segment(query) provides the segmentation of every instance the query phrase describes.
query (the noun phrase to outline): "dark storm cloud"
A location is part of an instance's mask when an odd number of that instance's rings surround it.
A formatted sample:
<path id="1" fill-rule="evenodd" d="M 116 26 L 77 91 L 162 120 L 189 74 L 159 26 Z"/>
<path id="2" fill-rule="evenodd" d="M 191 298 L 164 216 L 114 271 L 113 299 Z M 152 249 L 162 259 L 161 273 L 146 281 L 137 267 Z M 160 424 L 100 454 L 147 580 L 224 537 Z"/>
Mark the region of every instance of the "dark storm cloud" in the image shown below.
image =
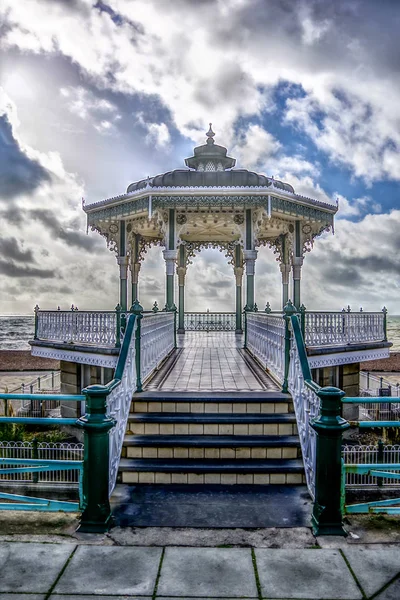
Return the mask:
<path id="1" fill-rule="evenodd" d="M 14 198 L 22 194 L 30 193 L 39 186 L 42 182 L 50 180 L 50 174 L 36 161 L 29 159 L 21 149 L 18 143 L 14 138 L 11 125 L 6 116 L 2 115 L 0 118 L 0 199 L 7 200 Z"/>
<path id="2" fill-rule="evenodd" d="M 0 274 L 2 274 L 12 278 L 32 277 L 40 279 L 48 279 L 53 278 L 56 276 L 54 271 L 49 269 L 41 269 L 33 268 L 29 266 L 20 266 L 16 265 L 11 262 L 4 260 L 0 259 Z"/>
<path id="3" fill-rule="evenodd" d="M 0 212 L 0 218 L 5 220 L 7 222 L 12 225 L 22 225 L 24 219 L 23 214 L 21 210 L 18 206 L 14 205 L 9 205 L 6 209 Z"/>
<path id="4" fill-rule="evenodd" d="M 68 228 L 72 226 L 69 224 L 66 226 L 59 221 L 52 211 L 44 209 L 29 210 L 29 216 L 33 219 L 40 222 L 50 233 L 53 239 L 58 239 L 66 243 L 67 245 L 87 250 L 92 250 L 97 247 L 100 247 L 102 241 L 98 238 L 92 238 L 78 231 Z"/>
<path id="5" fill-rule="evenodd" d="M 23 262 L 32 263 L 36 262 L 34 258 L 31 250 L 22 250 L 17 242 L 16 238 L 12 237 L 10 238 L 0 238 L 0 255 L 1 259 L 8 259 L 15 260 L 19 262 Z"/>

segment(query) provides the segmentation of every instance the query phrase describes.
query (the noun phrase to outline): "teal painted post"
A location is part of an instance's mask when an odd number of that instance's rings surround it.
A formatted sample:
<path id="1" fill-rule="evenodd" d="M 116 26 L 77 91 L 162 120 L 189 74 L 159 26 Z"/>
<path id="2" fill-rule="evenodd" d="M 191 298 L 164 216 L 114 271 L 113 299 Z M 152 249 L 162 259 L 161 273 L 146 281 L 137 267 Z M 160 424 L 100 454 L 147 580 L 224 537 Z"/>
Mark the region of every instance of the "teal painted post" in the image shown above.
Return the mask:
<path id="1" fill-rule="evenodd" d="M 143 317 L 143 308 L 140 304 L 138 300 L 136 299 L 129 311 L 136 315 L 137 325 L 135 335 L 135 353 L 136 375 L 137 378 L 136 389 L 137 392 L 142 392 L 141 367 L 141 321 Z"/>
<path id="2" fill-rule="evenodd" d="M 341 496 L 342 478 L 342 460 L 341 455 L 343 431 L 349 428 L 350 424 L 340 416 L 341 408 L 341 401 L 346 392 L 334 387 L 325 387 L 316 392 L 321 402 L 320 415 L 310 424 L 316 433 L 315 495 L 312 517 L 312 524 L 315 535 L 347 535 L 342 522 Z"/>
<path id="3" fill-rule="evenodd" d="M 78 531 L 88 533 L 102 533 L 108 530 L 112 523 L 111 509 L 109 501 L 109 430 L 115 426 L 116 421 L 106 415 L 107 409 L 107 396 L 109 392 L 107 387 L 102 385 L 91 385 L 81 391 L 86 397 L 86 414 L 77 419 L 77 425 L 84 429 L 84 458 L 82 514 Z"/>
<path id="4" fill-rule="evenodd" d="M 248 348 L 247 347 L 248 332 L 247 314 L 249 312 L 251 312 L 248 306 L 246 305 L 243 312 L 244 314 L 244 349 Z"/>
<path id="5" fill-rule="evenodd" d="M 255 271 L 255 262 L 257 255 L 257 251 L 253 249 L 253 236 L 252 213 L 252 209 L 246 209 L 246 216 L 245 214 L 246 222 L 245 235 L 246 237 L 245 242 L 244 259 L 246 266 L 246 304 L 249 309 L 253 311 L 255 298 L 254 289 L 255 281 L 254 277 Z"/>
<path id="6" fill-rule="evenodd" d="M 115 308 L 116 314 L 116 340 L 115 347 L 120 349 L 121 345 L 121 307 L 118 303 Z"/>
<path id="7" fill-rule="evenodd" d="M 236 245 L 235 250 L 235 264 L 234 269 L 236 288 L 236 300 L 235 304 L 236 314 L 236 324 L 235 333 L 239 334 L 243 334 L 242 315 L 242 290 L 243 272 L 243 268 L 242 249 L 240 245 Z"/>
<path id="8" fill-rule="evenodd" d="M 174 312 L 174 347 L 176 350 L 177 346 L 177 308 L 175 304 L 173 304 L 170 310 Z"/>
<path id="9" fill-rule="evenodd" d="M 38 339 L 38 314 L 40 310 L 38 305 L 36 305 L 34 309 L 34 339 Z"/>
<path id="10" fill-rule="evenodd" d="M 387 342 L 387 312 L 388 312 L 386 307 L 383 307 L 382 311 L 383 313 L 383 323 L 384 339 L 383 341 Z"/>
<path id="11" fill-rule="evenodd" d="M 295 244 L 293 260 L 293 288 L 294 304 L 298 309 L 301 303 L 300 288 L 301 272 L 302 265 L 304 260 L 302 254 L 301 234 L 300 229 L 300 221 L 296 219 L 295 226 Z"/>
<path id="12" fill-rule="evenodd" d="M 289 299 L 283 310 L 284 314 L 283 316 L 285 323 L 285 339 L 284 362 L 284 377 L 282 385 L 282 393 L 288 393 L 288 381 L 290 361 L 291 336 L 290 325 L 290 317 L 297 312 L 295 307 Z"/>
<path id="13" fill-rule="evenodd" d="M 300 315 L 300 325 L 303 338 L 303 341 L 305 341 L 305 318 L 306 308 L 304 304 L 302 304 L 299 309 Z"/>

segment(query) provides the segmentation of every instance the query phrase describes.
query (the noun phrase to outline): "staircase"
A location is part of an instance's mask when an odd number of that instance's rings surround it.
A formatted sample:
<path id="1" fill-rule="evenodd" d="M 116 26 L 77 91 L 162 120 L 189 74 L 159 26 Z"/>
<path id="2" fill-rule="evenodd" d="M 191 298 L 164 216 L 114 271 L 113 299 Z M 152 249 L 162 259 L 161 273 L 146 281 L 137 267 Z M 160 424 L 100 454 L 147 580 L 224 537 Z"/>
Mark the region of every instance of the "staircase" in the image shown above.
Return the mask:
<path id="1" fill-rule="evenodd" d="M 166 392 L 154 390 L 134 395 L 132 402 L 119 470 L 119 481 L 128 484 L 259 484 L 263 485 L 276 484 L 298 485 L 305 482 L 295 417 L 290 395 L 277 392 Z"/>

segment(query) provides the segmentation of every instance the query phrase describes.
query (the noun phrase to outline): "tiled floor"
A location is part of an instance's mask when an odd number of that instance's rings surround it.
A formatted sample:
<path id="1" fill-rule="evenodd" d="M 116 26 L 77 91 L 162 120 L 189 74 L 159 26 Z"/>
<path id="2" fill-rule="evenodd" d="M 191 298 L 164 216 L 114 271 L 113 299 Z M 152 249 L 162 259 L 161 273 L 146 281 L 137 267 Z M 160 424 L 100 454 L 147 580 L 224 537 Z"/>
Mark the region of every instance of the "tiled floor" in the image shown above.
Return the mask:
<path id="1" fill-rule="evenodd" d="M 158 389 L 165 391 L 233 391 L 237 392 L 258 391 L 276 391 L 277 389 L 273 382 L 260 372 L 260 376 L 256 376 L 258 368 L 254 363 L 254 368 L 250 368 L 241 351 L 243 344 L 242 336 L 227 332 L 189 332 L 179 336 L 178 344 L 183 350 L 170 373 Z"/>

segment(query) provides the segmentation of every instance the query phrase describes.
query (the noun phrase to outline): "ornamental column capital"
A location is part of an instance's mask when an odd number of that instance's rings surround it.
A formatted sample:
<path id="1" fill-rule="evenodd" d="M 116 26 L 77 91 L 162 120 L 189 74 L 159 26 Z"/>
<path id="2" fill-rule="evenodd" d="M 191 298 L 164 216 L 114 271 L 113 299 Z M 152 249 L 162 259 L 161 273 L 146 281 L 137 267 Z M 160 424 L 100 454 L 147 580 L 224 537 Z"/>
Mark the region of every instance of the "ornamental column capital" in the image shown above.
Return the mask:
<path id="1" fill-rule="evenodd" d="M 175 270 L 177 271 L 178 279 L 179 286 L 183 286 L 185 285 L 185 281 L 186 271 L 187 271 L 186 267 L 180 266 Z"/>
<path id="2" fill-rule="evenodd" d="M 170 250 L 166 249 L 164 250 L 163 251 L 163 256 L 166 263 L 166 272 L 167 276 L 171 275 L 173 276 L 174 274 L 175 266 L 177 259 L 177 255 L 178 251 L 176 250 Z"/>
<path id="3" fill-rule="evenodd" d="M 141 267 L 141 263 L 139 262 L 135 262 L 130 264 L 130 268 L 132 280 L 132 283 L 137 284 L 138 282 L 139 272 Z"/>
<path id="4" fill-rule="evenodd" d="M 236 280 L 236 286 L 242 286 L 242 281 L 244 270 L 244 268 L 242 267 L 234 267 L 234 273 Z"/>
<path id="5" fill-rule="evenodd" d="M 289 282 L 289 278 L 291 270 L 291 265 L 287 263 L 280 263 L 280 269 L 282 276 L 282 283 L 284 284 L 288 284 Z"/>
<path id="6" fill-rule="evenodd" d="M 292 257 L 293 273 L 293 278 L 297 280 L 301 280 L 301 268 L 303 264 L 304 260 L 304 257 Z"/>
<path id="7" fill-rule="evenodd" d="M 258 251 L 256 250 L 243 250 L 243 257 L 245 262 L 251 261 L 255 261 L 257 259 Z"/>
<path id="8" fill-rule="evenodd" d="M 117 258 L 117 262 L 120 268 L 120 279 L 126 280 L 127 278 L 128 266 L 129 260 L 129 256 L 118 256 Z"/>

